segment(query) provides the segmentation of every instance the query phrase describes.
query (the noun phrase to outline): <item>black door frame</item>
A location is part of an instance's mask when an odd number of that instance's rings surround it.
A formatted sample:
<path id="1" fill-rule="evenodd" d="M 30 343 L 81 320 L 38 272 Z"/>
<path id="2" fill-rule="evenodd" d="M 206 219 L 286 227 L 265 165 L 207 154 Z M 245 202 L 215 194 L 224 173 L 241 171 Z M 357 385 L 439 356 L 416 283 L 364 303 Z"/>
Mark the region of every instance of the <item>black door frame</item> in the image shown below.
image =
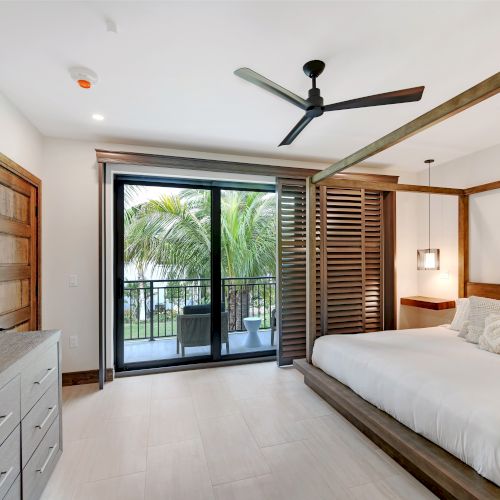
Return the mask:
<path id="1" fill-rule="evenodd" d="M 144 369 L 177 366 L 250 358 L 276 357 L 276 349 L 245 353 L 229 354 L 221 354 L 221 299 L 222 295 L 221 256 L 221 190 L 276 192 L 274 185 L 252 183 L 155 177 L 135 175 L 116 175 L 114 179 L 113 191 L 114 195 L 114 255 L 113 278 L 114 284 L 114 337 L 115 370 L 119 372 Z M 211 275 L 210 279 L 211 293 L 211 355 L 194 356 L 128 363 L 124 363 L 124 341 L 123 337 L 124 315 L 124 190 L 125 184 L 134 185 L 204 189 L 211 191 Z M 214 310 L 220 313 L 213 314 Z"/>

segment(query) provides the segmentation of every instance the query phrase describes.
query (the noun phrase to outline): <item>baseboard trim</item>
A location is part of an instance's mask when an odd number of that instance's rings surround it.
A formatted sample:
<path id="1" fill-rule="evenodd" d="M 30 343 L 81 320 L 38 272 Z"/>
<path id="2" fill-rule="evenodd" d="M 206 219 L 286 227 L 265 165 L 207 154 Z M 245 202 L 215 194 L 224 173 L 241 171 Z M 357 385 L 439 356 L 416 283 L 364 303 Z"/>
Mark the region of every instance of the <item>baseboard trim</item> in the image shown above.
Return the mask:
<path id="1" fill-rule="evenodd" d="M 99 370 L 95 369 L 97 370 L 92 370 L 73 372 L 62 373 L 62 385 L 67 386 L 87 384 L 98 383 L 99 381 Z M 106 382 L 113 381 L 114 377 L 114 370 L 109 367 L 106 371 Z"/>

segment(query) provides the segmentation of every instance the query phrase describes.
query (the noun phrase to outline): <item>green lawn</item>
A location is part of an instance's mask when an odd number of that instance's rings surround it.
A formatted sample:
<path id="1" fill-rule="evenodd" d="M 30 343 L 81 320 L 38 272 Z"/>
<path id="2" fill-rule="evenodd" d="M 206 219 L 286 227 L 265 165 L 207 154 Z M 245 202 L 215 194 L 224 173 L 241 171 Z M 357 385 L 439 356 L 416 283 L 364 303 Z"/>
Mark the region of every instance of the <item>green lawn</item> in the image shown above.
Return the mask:
<path id="1" fill-rule="evenodd" d="M 130 323 L 125 321 L 124 328 L 124 340 L 146 339 L 150 339 L 150 321 L 143 321 Z M 176 316 L 175 318 L 166 320 L 166 325 L 164 319 L 160 317 L 160 321 L 158 325 L 157 317 L 154 321 L 154 337 L 176 336 L 177 331 Z M 266 318 L 266 322 L 261 325 L 261 329 L 265 329 L 270 328 L 270 322 L 268 318 Z"/>
<path id="2" fill-rule="evenodd" d="M 131 340 L 141 338 L 150 338 L 150 321 L 140 321 L 139 325 L 137 322 L 131 323 L 124 322 L 124 340 Z M 154 337 L 175 336 L 177 331 L 176 318 L 172 320 L 168 319 L 166 325 L 164 321 L 160 320 L 160 323 L 154 321 Z"/>

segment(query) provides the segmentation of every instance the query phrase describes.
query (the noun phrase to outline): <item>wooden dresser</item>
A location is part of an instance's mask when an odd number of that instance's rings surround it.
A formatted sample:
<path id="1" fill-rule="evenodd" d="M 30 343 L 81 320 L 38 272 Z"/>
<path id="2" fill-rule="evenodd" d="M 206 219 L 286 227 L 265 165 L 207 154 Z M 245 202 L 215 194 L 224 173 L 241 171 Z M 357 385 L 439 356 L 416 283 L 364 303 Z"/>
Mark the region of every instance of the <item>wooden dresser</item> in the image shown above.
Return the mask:
<path id="1" fill-rule="evenodd" d="M 15 500 L 31 500 L 39 498 L 53 470 L 62 451 L 61 414 L 60 331 L 41 331 L 28 333 L 0 332 L 0 499 Z"/>

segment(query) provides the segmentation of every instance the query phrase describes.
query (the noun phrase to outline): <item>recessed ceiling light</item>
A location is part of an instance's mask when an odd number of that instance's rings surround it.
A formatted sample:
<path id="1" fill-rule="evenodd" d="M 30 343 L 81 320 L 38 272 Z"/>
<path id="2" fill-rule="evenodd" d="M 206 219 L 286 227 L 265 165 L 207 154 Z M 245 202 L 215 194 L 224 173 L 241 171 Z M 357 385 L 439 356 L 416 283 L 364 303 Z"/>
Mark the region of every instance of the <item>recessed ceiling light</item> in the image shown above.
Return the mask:
<path id="1" fill-rule="evenodd" d="M 104 116 L 100 114 L 96 113 L 95 112 L 92 116 L 93 119 L 97 121 L 102 121 L 104 120 Z"/>

